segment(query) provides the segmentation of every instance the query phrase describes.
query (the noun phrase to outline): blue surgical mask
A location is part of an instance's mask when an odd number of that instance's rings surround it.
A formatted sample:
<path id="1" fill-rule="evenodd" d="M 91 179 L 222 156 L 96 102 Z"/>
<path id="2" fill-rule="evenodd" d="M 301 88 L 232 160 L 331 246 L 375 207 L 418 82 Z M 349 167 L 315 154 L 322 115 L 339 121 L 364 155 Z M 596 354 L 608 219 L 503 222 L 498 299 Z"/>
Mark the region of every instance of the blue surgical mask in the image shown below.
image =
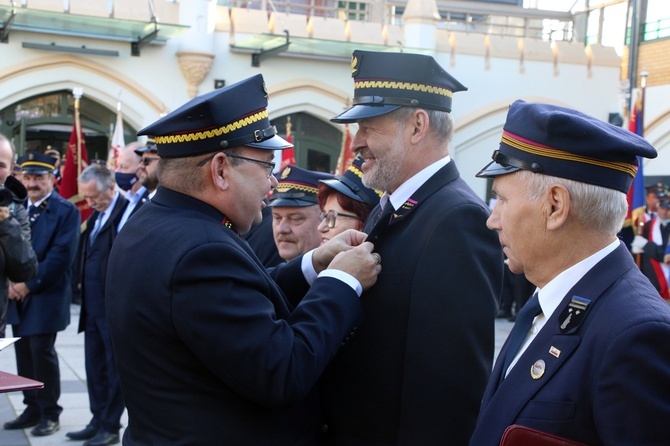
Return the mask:
<path id="1" fill-rule="evenodd" d="M 138 179 L 135 173 L 122 173 L 117 171 L 115 174 L 115 179 L 118 186 L 124 191 L 130 190 L 132 186 L 136 183 Z"/>

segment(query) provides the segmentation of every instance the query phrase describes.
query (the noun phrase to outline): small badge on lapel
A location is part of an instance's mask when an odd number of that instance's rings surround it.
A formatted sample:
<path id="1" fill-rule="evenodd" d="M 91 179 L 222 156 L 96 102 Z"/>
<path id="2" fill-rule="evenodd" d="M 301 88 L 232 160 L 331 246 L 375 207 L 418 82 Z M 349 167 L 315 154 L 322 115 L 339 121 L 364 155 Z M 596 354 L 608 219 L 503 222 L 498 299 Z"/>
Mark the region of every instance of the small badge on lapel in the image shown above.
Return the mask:
<path id="1" fill-rule="evenodd" d="M 561 314 L 559 321 L 561 333 L 565 333 L 579 326 L 583 320 L 587 312 L 591 302 L 590 300 L 577 296 L 573 296 L 570 303 Z"/>
<path id="2" fill-rule="evenodd" d="M 549 352 L 551 355 L 557 358 L 559 358 L 561 351 L 557 348 L 553 346 L 551 346 Z"/>
<path id="3" fill-rule="evenodd" d="M 415 207 L 419 202 L 410 198 L 400 207 L 400 208 L 392 214 L 390 219 L 389 224 L 391 224 L 397 221 L 406 217 Z"/>
<path id="4" fill-rule="evenodd" d="M 530 370 L 531 376 L 534 380 L 536 380 L 540 378 L 544 375 L 546 366 L 545 361 L 541 359 L 539 359 L 532 365 Z"/>

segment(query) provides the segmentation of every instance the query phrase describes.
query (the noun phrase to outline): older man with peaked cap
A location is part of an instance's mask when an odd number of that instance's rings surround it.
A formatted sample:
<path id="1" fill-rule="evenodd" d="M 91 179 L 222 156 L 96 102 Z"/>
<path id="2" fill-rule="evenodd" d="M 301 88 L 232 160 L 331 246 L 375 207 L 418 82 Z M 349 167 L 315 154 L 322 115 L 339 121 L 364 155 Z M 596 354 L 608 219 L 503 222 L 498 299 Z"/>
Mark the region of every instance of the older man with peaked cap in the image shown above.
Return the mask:
<path id="1" fill-rule="evenodd" d="M 131 218 L 115 240 L 110 257 L 107 281 L 107 311 L 122 388 L 129 415 L 129 425 L 124 435 L 125 445 L 172 444 L 212 445 L 217 444 L 314 444 L 319 428 L 318 399 L 313 386 L 345 337 L 360 322 L 360 293 L 374 283 L 381 268 L 364 234 L 354 231 L 295 260 L 267 272 L 241 235 L 260 221 L 264 197 L 278 184 L 273 174 L 273 150 L 291 147 L 268 122 L 267 93 L 261 74 L 235 84 L 197 97 L 138 133 L 156 136 L 160 185 L 155 196 Z M 287 298 L 303 298 L 294 308 Z"/>
<path id="2" fill-rule="evenodd" d="M 362 301 L 365 322 L 340 350 L 324 376 L 323 385 L 326 441 L 345 445 L 466 445 L 476 421 L 482 395 L 492 366 L 496 302 L 502 286 L 502 255 L 494 233 L 484 226 L 490 211 L 462 179 L 453 160 L 449 156 L 449 144 L 453 131 L 453 121 L 450 115 L 453 93 L 465 90 L 464 86 L 443 69 L 432 57 L 420 54 L 355 51 L 352 60 L 354 84 L 354 106 L 331 120 L 340 123 L 358 122 L 359 127 L 350 147 L 363 158 L 363 184 L 385 192 L 379 205 L 371 213 L 364 228 L 382 259 L 383 268 L 376 286 L 365 292 Z"/>
<path id="3" fill-rule="evenodd" d="M 493 153 L 493 161 L 476 176 L 491 178 L 498 200 L 487 225 L 498 232 L 512 272 L 525 274 L 538 290 L 519 313 L 515 326 L 501 351 L 488 384 L 471 446 L 497 446 L 509 425 L 522 425 L 523 435 L 557 436 L 588 445 L 653 445 L 670 444 L 667 422 L 670 416 L 670 349 L 664 340 L 670 339 L 670 310 L 633 261 L 625 245 L 616 236 L 627 214 L 626 194 L 637 172 L 639 157 L 656 158 L 657 152 L 646 140 L 630 132 L 566 107 L 515 101 L 509 109 L 499 148 Z M 531 439 L 527 444 L 543 444 Z"/>
<path id="4" fill-rule="evenodd" d="M 318 229 L 320 221 L 320 209 L 318 203 L 318 185 L 320 180 L 334 179 L 331 174 L 306 170 L 292 164 L 283 169 L 278 180 L 278 185 L 271 195 L 269 205 L 272 209 L 272 226 L 274 238 L 280 257 L 288 261 L 317 247 L 321 244 L 321 235 Z"/>

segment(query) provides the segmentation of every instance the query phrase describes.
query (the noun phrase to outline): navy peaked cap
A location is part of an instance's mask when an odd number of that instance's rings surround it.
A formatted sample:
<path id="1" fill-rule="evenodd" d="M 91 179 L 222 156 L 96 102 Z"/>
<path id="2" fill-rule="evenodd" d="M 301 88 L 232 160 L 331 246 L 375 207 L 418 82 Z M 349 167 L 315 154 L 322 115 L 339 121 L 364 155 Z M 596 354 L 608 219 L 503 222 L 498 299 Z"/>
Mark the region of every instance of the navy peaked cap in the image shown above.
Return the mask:
<path id="1" fill-rule="evenodd" d="M 276 128 L 270 124 L 267 108 L 268 103 L 266 87 L 262 75 L 258 74 L 234 84 L 196 97 L 164 117 L 139 131 L 138 135 L 149 135 L 155 140 L 158 155 L 165 158 L 174 158 L 191 156 L 220 151 L 224 149 L 239 146 L 246 146 L 265 150 L 286 149 L 294 146 L 277 135 Z"/>
<path id="2" fill-rule="evenodd" d="M 375 207 L 378 203 L 383 193 L 374 189 L 364 186 L 362 180 L 363 174 L 361 167 L 364 161 L 360 156 L 357 156 L 347 170 L 341 175 L 334 179 L 320 180 L 320 182 L 350 198 L 360 202 L 365 203 L 371 207 Z"/>
<path id="3" fill-rule="evenodd" d="M 575 110 L 558 106 L 517 100 L 509 108 L 499 147 L 492 155 L 493 160 L 475 176 L 480 177 L 493 177 L 523 170 L 554 176 L 613 189 L 627 193 L 638 170 L 638 157 L 655 158 L 658 152 L 647 140 L 631 132 Z"/>
<path id="4" fill-rule="evenodd" d="M 451 112 L 452 96 L 454 92 L 468 90 L 463 85 L 439 65 L 433 57 L 424 54 L 375 52 L 357 50 L 353 53 L 351 65 L 354 82 L 354 95 L 353 106 L 330 121 L 338 123 L 350 123 L 362 119 L 384 115 L 404 106 L 439 110 Z"/>
<path id="5" fill-rule="evenodd" d="M 17 164 L 20 165 L 22 172 L 30 174 L 40 174 L 52 172 L 55 168 L 56 159 L 49 155 L 38 152 L 28 152 L 17 159 Z"/>
<path id="6" fill-rule="evenodd" d="M 325 180 L 335 178 L 331 174 L 307 170 L 293 165 L 289 165 L 281 171 L 278 180 L 278 184 L 270 197 L 270 201 L 269 206 L 276 207 L 300 207 L 316 205 L 318 202 L 318 184 L 320 180 Z"/>

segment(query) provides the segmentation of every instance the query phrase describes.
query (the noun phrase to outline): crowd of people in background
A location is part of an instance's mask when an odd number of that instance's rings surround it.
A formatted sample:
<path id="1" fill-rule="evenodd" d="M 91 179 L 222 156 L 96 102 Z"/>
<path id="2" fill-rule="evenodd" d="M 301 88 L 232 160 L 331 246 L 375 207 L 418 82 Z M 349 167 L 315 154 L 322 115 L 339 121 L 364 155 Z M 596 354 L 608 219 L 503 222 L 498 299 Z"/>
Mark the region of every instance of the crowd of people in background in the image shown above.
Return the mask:
<path id="1" fill-rule="evenodd" d="M 120 150 L 114 166 L 94 161 L 78 175 L 79 194 L 93 211 L 82 223 L 78 208 L 58 194 L 62 154 L 53 147 L 16 156 L 12 143 L 0 134 L 0 195 L 0 274 L 7 285 L 0 289 L 0 337 L 11 324 L 19 375 L 45 383 L 42 389 L 24 391 L 25 409 L 3 429 L 31 429 L 32 436 L 48 436 L 60 429 L 60 376 L 55 338 L 70 322 L 70 303 L 81 304 L 79 327 L 85 338 L 85 360 L 91 419 L 66 436 L 87 446 L 171 444 L 439 445 L 496 446 L 512 435 L 550 437 L 572 444 L 670 444 L 664 421 L 670 414 L 670 349 L 664 341 L 670 334 L 670 191 L 666 184 L 649 185 L 645 211 L 625 229 L 626 197 L 641 157 L 655 158 L 656 150 L 639 136 L 576 111 L 553 105 L 515 101 L 510 107 L 498 148 L 477 177 L 492 178 L 495 201 L 489 208 L 463 180 L 449 152 L 455 126 L 451 114 L 453 96 L 468 89 L 428 55 L 355 51 L 352 58 L 354 104 L 331 121 L 359 124 L 350 147 L 356 155 L 348 169 L 337 176 L 289 165 L 276 172 L 273 152 L 292 147 L 269 122 L 264 78 L 260 74 L 195 98 L 137 133 L 148 138 Z M 517 321 L 494 365 L 494 319 Z M 130 422 L 121 440 L 121 415 L 127 407 Z"/>

